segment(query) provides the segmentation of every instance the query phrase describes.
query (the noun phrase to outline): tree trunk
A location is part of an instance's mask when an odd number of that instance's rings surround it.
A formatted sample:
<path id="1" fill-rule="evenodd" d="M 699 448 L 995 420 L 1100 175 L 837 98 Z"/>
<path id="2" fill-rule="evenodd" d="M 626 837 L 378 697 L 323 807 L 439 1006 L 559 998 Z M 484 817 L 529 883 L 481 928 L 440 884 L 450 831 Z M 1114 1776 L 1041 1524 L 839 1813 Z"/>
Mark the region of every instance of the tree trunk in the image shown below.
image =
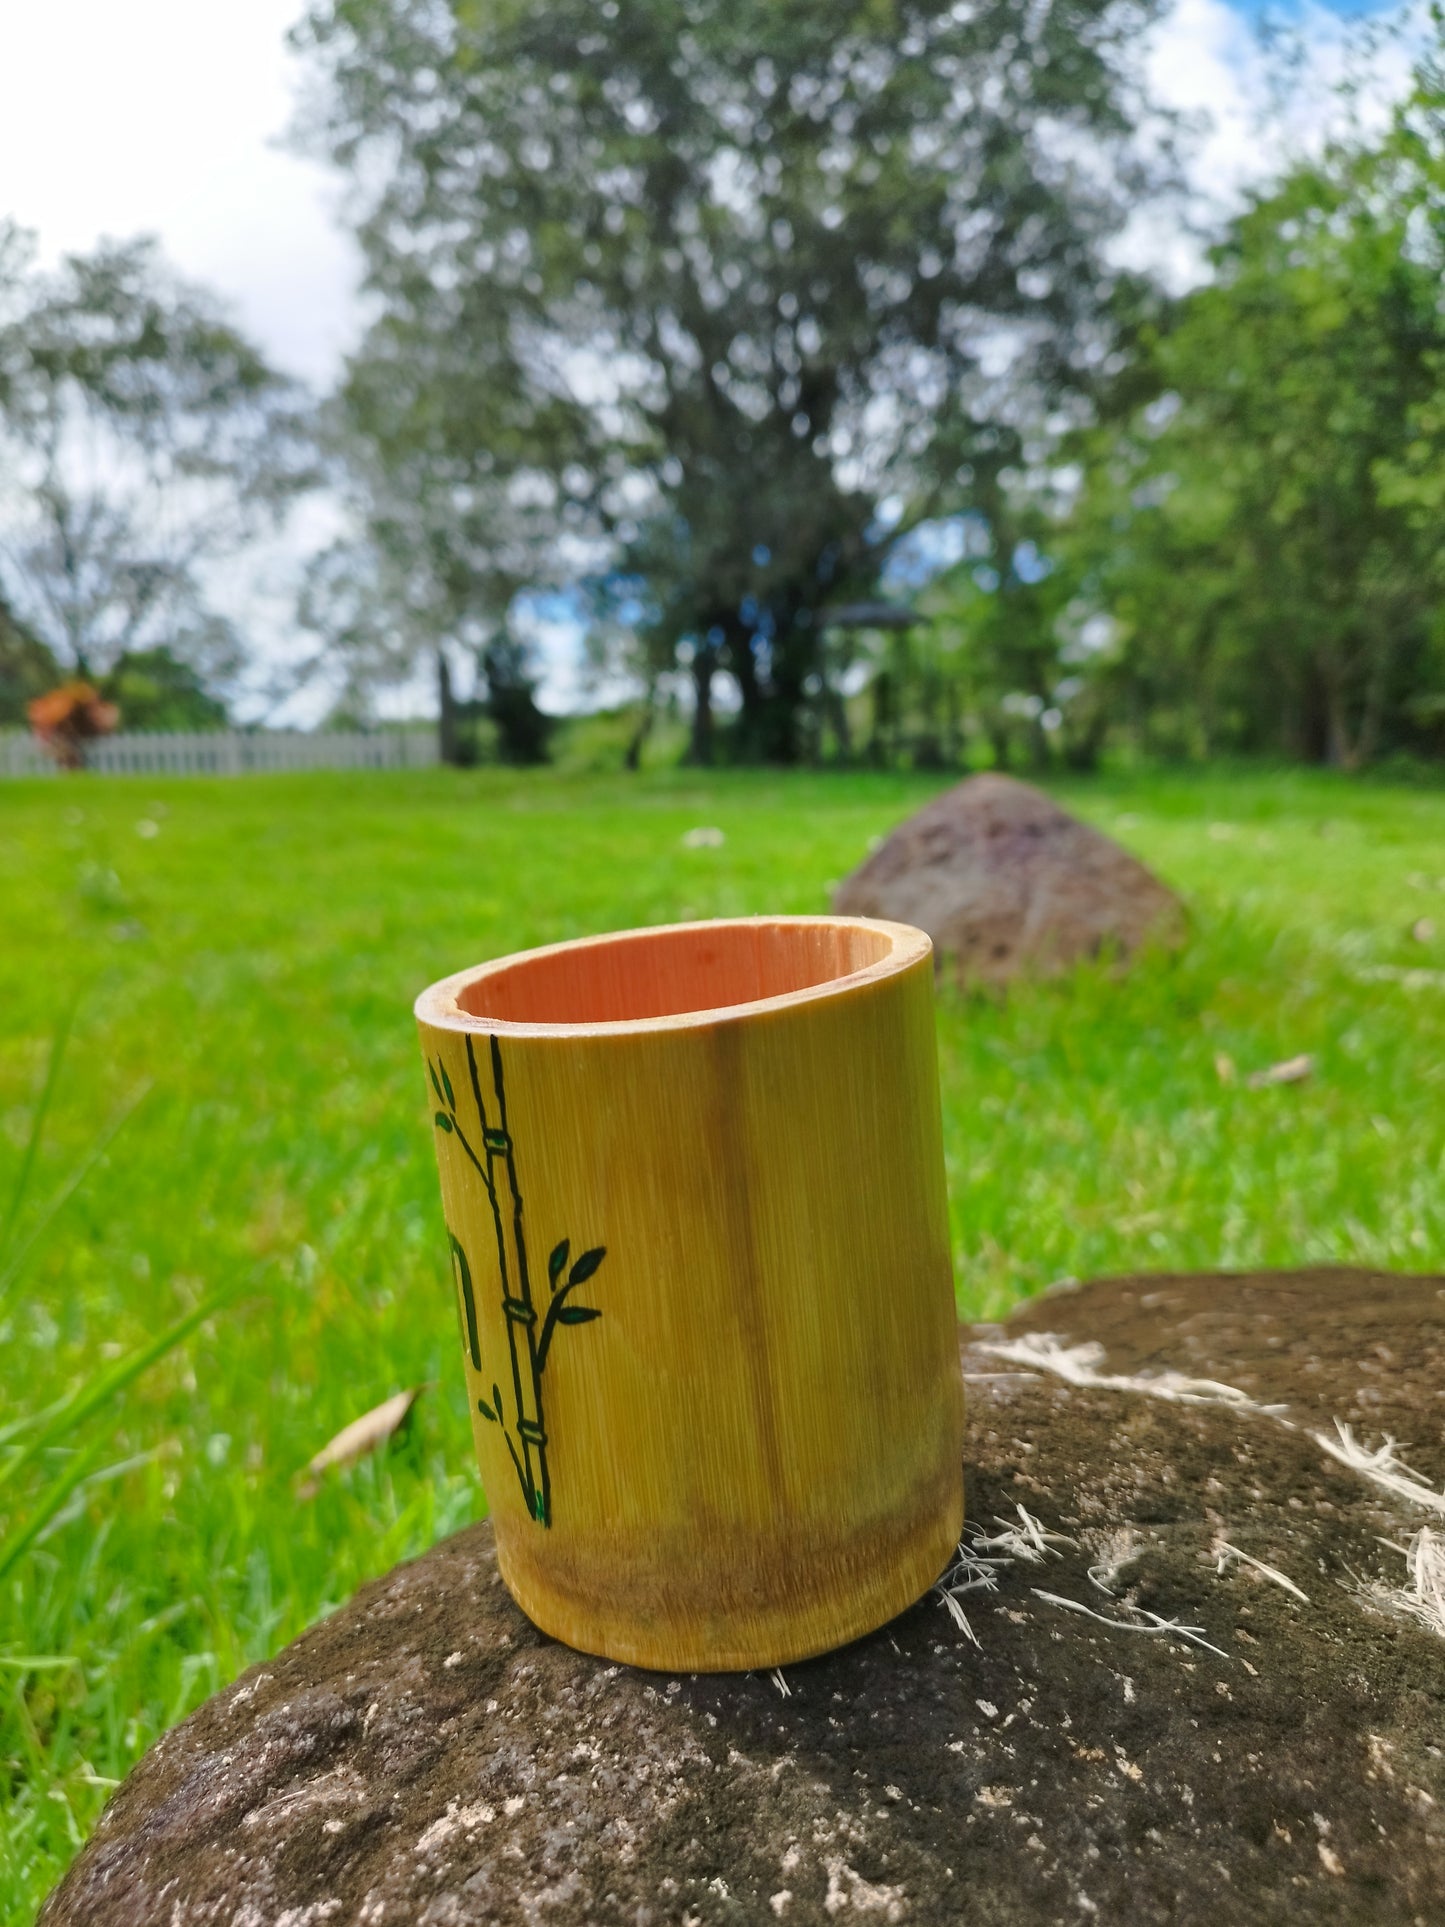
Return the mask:
<path id="1" fill-rule="evenodd" d="M 1011 765 L 1011 739 L 1007 723 L 1001 716 L 985 714 L 983 721 L 985 732 L 989 740 L 994 760 L 994 768 L 1002 773 L 1008 771 Z"/>
<path id="2" fill-rule="evenodd" d="M 686 760 L 690 764 L 707 767 L 714 761 L 714 733 L 712 699 L 712 683 L 716 668 L 716 658 L 710 647 L 700 644 L 695 647 L 691 670 L 694 687 L 694 705 L 690 742 Z"/>
<path id="3" fill-rule="evenodd" d="M 741 760 L 752 762 L 766 757 L 766 731 L 765 698 L 758 681 L 756 661 L 751 646 L 751 634 L 735 617 L 718 624 L 725 638 L 726 663 L 738 686 L 741 708 L 739 724 L 735 731 L 737 754 Z"/>
<path id="4" fill-rule="evenodd" d="M 1285 718 L 1285 742 L 1288 749 L 1302 761 L 1314 764 L 1325 764 L 1329 758 L 1328 704 L 1323 680 L 1315 663 L 1309 662 L 1295 682 L 1295 702 Z"/>
<path id="5" fill-rule="evenodd" d="M 642 751 L 654 725 L 655 717 L 655 697 L 653 687 L 648 687 L 639 719 L 627 743 L 624 755 L 624 768 L 631 773 L 639 770 Z"/>
<path id="6" fill-rule="evenodd" d="M 444 648 L 438 646 L 436 653 L 438 700 L 438 754 L 443 765 L 458 766 L 461 760 L 458 736 L 456 706 L 449 663 Z"/>
<path id="7" fill-rule="evenodd" d="M 1356 749 L 1358 766 L 1373 762 L 1378 753 L 1383 730 L 1393 653 L 1393 637 L 1410 626 L 1403 611 L 1398 612 L 1386 605 L 1383 621 L 1377 625 L 1372 647 L 1368 645 L 1368 671 L 1363 709 Z"/>
<path id="8" fill-rule="evenodd" d="M 891 747 L 893 735 L 893 683 L 891 669 L 885 665 L 875 673 L 871 687 L 872 705 L 872 729 L 868 749 L 869 761 L 880 767 L 888 767 L 891 762 Z"/>
<path id="9" fill-rule="evenodd" d="M 844 763 L 850 763 L 852 759 L 852 742 L 846 700 L 843 694 L 825 681 L 823 689 L 823 710 L 832 728 L 836 741 L 838 759 Z"/>
<path id="10" fill-rule="evenodd" d="M 764 757 L 768 762 L 785 766 L 794 766 L 800 759 L 800 739 L 799 724 L 805 696 L 795 676 L 791 674 L 776 680 L 766 698 L 761 719 L 764 733 L 762 743 Z"/>
<path id="11" fill-rule="evenodd" d="M 1359 764 L 1358 746 L 1351 731 L 1343 679 L 1336 664 L 1327 669 L 1326 688 L 1327 760 L 1330 766 L 1352 772 Z"/>
<path id="12" fill-rule="evenodd" d="M 960 722 L 957 684 L 952 676 L 946 676 L 944 686 L 944 705 L 945 711 L 944 734 L 944 754 L 947 765 L 951 768 L 957 766 L 960 755 Z"/>

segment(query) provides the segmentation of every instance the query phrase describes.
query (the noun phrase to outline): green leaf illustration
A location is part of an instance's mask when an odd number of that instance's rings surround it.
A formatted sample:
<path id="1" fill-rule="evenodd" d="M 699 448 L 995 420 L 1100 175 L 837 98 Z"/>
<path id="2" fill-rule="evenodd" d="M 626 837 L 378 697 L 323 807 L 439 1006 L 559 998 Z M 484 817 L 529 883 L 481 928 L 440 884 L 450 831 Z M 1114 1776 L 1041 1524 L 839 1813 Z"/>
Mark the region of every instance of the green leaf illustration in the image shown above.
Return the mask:
<path id="1" fill-rule="evenodd" d="M 596 1272 L 606 1254 L 605 1247 L 597 1247 L 585 1251 L 574 1264 L 568 1276 L 568 1287 L 583 1283 Z"/>
<path id="2" fill-rule="evenodd" d="M 454 1093 L 444 1064 L 439 1064 L 440 1074 L 445 1091 L 445 1100 L 449 1108 L 454 1112 L 456 1107 Z"/>
<path id="3" fill-rule="evenodd" d="M 577 1282 L 574 1275 L 553 1297 L 547 1309 L 536 1351 L 536 1367 L 539 1377 L 545 1368 L 557 1325 L 583 1324 L 601 1316 L 600 1311 L 589 1308 L 568 1306 L 567 1301 Z M 586 1253 L 574 1269 L 574 1273 L 589 1257 L 600 1261 L 602 1252 Z"/>
<path id="4" fill-rule="evenodd" d="M 448 1235 L 465 1318 L 467 1346 L 473 1369 L 479 1370 L 481 1365 L 479 1338 L 475 1301 L 470 1268 L 464 1249 L 455 1235 L 449 1231 Z"/>
<path id="5" fill-rule="evenodd" d="M 449 1134 L 453 1132 L 454 1127 L 452 1122 L 445 1112 L 439 1111 L 434 1115 L 434 1122 L 437 1127 Z"/>
<path id="6" fill-rule="evenodd" d="M 503 1435 L 521 1486 L 524 1498 L 531 1510 L 535 1485 L 530 1483 L 509 1433 L 503 1427 Z"/>
<path id="7" fill-rule="evenodd" d="M 444 1102 L 443 1091 L 438 1081 L 436 1069 L 428 1061 L 428 1071 L 431 1083 L 439 1102 Z"/>
<path id="8" fill-rule="evenodd" d="M 477 1411 L 499 1425 L 530 1515 L 545 1528 L 553 1523 L 547 1432 L 543 1414 L 543 1374 L 557 1329 L 592 1323 L 603 1314 L 596 1308 L 568 1304 L 574 1290 L 595 1274 L 607 1252 L 600 1246 L 584 1250 L 573 1263 L 571 1241 L 564 1237 L 551 1248 L 546 1261 L 549 1295 L 545 1303 L 535 1300 L 531 1279 L 539 1277 L 540 1268 L 529 1269 L 523 1225 L 523 1201 L 518 1179 L 519 1158 L 509 1120 L 502 1053 L 497 1037 L 487 1038 L 492 1094 L 487 1096 L 474 1038 L 468 1033 L 463 1046 L 480 1140 L 472 1136 L 474 1126 L 456 1115 L 452 1088 L 440 1056 L 428 1067 L 443 1081 L 445 1114 L 437 1113 L 437 1127 L 453 1132 L 484 1186 L 494 1223 L 502 1307 L 511 1366 L 515 1410 L 507 1417 L 499 1387 L 493 1384 L 491 1406 L 479 1399 Z"/>

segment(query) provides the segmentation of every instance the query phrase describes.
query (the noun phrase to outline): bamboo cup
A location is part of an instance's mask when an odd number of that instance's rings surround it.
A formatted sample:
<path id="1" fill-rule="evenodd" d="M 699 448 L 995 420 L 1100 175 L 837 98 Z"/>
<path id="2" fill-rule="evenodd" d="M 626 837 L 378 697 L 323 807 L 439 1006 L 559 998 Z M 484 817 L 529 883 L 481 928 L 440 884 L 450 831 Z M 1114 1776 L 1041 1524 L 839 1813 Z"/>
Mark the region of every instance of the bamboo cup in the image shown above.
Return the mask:
<path id="1" fill-rule="evenodd" d="M 840 916 L 688 923 L 551 946 L 461 972 L 417 999 L 476 1445 L 504 1581 L 533 1622 L 570 1645 L 620 1661 L 675 1671 L 770 1668 L 835 1647 L 888 1621 L 936 1581 L 962 1531 L 962 1414 L 927 936 L 909 926 Z"/>

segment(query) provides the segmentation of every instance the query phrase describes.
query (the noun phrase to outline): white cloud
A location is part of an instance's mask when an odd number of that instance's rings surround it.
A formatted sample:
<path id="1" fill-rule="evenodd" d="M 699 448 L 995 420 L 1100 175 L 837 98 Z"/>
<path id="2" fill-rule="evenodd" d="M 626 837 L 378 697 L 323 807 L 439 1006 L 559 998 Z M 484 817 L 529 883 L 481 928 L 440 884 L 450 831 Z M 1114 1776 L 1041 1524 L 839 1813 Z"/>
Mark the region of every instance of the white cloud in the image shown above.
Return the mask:
<path id="1" fill-rule="evenodd" d="M 1280 52 L 1271 53 L 1242 11 L 1224 0 L 1175 0 L 1150 34 L 1143 64 L 1152 96 L 1162 105 L 1185 117 L 1194 134 L 1184 142 L 1194 225 L 1207 230 L 1237 209 L 1249 189 L 1282 172 L 1293 159 L 1319 151 L 1328 134 L 1341 128 L 1346 117 L 1338 90 L 1347 79 L 1353 84 L 1353 110 L 1362 126 L 1378 130 L 1408 85 L 1412 35 L 1384 33 L 1373 51 L 1364 44 L 1361 21 L 1350 21 L 1312 0 L 1294 10 L 1288 27 L 1298 55 L 1290 81 L 1284 82 Z M 1177 288 L 1198 280 L 1205 273 L 1204 241 L 1172 217 L 1149 210 L 1132 222 L 1119 252 L 1131 265 L 1150 268 Z M 1380 16 L 1381 27 L 1402 16 Z"/>
<path id="2" fill-rule="evenodd" d="M 249 0 L 229 5 L 207 0 L 47 0 L 7 7 L 0 39 L 0 210 L 38 232 L 44 257 L 87 249 L 100 237 L 155 232 L 180 271 L 209 283 L 231 302 L 239 320 L 285 369 L 324 386 L 357 329 L 357 262 L 352 245 L 334 216 L 340 193 L 331 175 L 278 146 L 292 116 L 300 65 L 286 51 L 283 35 L 299 13 L 299 0 Z"/>

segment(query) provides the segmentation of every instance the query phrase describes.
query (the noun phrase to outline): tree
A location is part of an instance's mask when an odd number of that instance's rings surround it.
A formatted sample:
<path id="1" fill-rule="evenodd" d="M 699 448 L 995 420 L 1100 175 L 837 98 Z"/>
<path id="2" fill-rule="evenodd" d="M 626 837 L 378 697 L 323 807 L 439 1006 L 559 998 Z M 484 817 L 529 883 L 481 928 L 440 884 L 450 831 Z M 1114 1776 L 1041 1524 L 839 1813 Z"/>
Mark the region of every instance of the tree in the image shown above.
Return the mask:
<path id="1" fill-rule="evenodd" d="M 0 726 L 23 726 L 26 720 L 26 704 L 60 681 L 60 669 L 53 654 L 16 620 L 0 596 Z"/>
<path id="2" fill-rule="evenodd" d="M 1088 622 L 1077 596 L 1078 583 L 1066 556 L 1050 555 L 1039 546 L 1054 532 L 1034 505 L 1026 502 L 996 515 L 986 528 L 981 557 L 965 562 L 934 586 L 927 600 L 934 613 L 935 653 L 953 682 L 948 694 L 948 713 L 965 717 L 986 741 L 996 768 L 1006 769 L 1021 760 L 1039 771 L 1056 765 L 1086 770 L 1096 763 L 1112 718 L 1110 632 Z"/>
<path id="3" fill-rule="evenodd" d="M 687 664 L 696 691 L 694 753 L 711 754 L 712 681 L 723 668 L 737 680 L 744 748 L 784 760 L 798 754 L 802 713 L 818 694 L 820 610 L 841 595 L 872 586 L 884 556 L 878 505 L 900 495 L 915 522 L 1015 456 L 1021 421 L 1098 364 L 1107 346 L 1105 244 L 1154 179 L 1133 136 L 1144 107 L 1128 65 L 1151 0 L 999 0 L 968 10 L 937 0 L 565 0 L 544 9 L 461 0 L 320 0 L 301 34 L 328 83 L 308 135 L 352 175 L 357 230 L 379 316 L 349 367 L 342 406 L 366 458 L 374 525 L 405 529 L 411 583 L 436 637 L 469 623 L 496 628 L 516 587 L 614 570 L 646 581 L 645 669 Z"/>
<path id="4" fill-rule="evenodd" d="M 1445 704 L 1445 316 L 1445 137 L 1440 92 L 1427 70 L 1381 140 L 1341 142 L 1253 199 L 1214 252 L 1215 280 L 1184 298 L 1142 343 L 1126 404 L 1084 441 L 1088 484 L 1056 542 L 1121 635 L 1130 704 L 1165 747 L 1266 749 L 1354 768 L 1388 748 L 1430 747 Z"/>
<path id="5" fill-rule="evenodd" d="M 101 245 L 91 256 L 69 256 L 53 275 L 14 269 L 16 243 L 11 231 L 8 299 L 0 319 L 0 582 L 18 618 L 50 649 L 64 670 L 100 677 L 121 659 L 163 649 L 211 684 L 224 683 L 237 665 L 240 644 L 234 631 L 210 606 L 207 571 L 265 525 L 279 520 L 298 493 L 316 478 L 305 400 L 224 317 L 209 296 L 172 276 L 149 241 Z"/>
<path id="6" fill-rule="evenodd" d="M 162 644 L 151 648 L 127 652 L 118 658 L 100 685 L 101 694 L 118 708 L 122 727 L 132 730 L 151 731 L 193 731 L 224 728 L 229 720 L 224 702 L 208 691 L 195 667 Z"/>
<path id="7" fill-rule="evenodd" d="M 545 762 L 553 721 L 536 703 L 537 680 L 533 672 L 526 644 L 505 630 L 482 647 L 478 664 L 486 693 L 480 707 L 496 728 L 502 760 L 526 766 Z"/>

